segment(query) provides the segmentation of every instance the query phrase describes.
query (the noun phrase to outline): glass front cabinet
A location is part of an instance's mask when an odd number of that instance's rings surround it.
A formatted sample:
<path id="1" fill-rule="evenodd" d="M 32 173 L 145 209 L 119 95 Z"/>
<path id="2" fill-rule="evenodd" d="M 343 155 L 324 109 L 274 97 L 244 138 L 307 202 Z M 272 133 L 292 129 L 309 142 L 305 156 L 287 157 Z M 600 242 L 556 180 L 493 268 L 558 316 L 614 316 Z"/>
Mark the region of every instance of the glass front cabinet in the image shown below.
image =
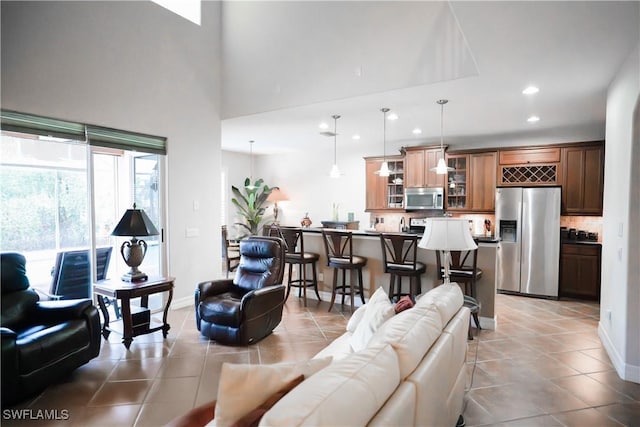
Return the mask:
<path id="1" fill-rule="evenodd" d="M 447 198 L 447 210 L 463 210 L 469 208 L 468 177 L 468 155 L 463 154 L 457 155 L 447 155 L 447 166 L 453 170 L 448 171 L 446 188 Z"/>

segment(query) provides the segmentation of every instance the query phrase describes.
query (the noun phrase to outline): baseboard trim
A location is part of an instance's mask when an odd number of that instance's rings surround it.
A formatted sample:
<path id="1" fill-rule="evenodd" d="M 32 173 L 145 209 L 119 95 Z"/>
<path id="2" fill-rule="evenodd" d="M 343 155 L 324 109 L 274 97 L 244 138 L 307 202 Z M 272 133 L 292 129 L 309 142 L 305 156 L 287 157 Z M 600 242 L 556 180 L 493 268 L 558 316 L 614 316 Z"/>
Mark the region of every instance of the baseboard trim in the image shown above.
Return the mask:
<path id="1" fill-rule="evenodd" d="M 482 329 L 495 330 L 496 326 L 496 321 L 495 317 L 493 318 L 484 317 L 480 316 L 479 318 Z"/>
<path id="2" fill-rule="evenodd" d="M 614 345 L 605 327 L 603 327 L 601 320 L 598 325 L 598 335 L 619 377 L 624 380 L 633 382 L 640 383 L 640 366 L 631 365 L 624 362 L 622 357 Z"/>

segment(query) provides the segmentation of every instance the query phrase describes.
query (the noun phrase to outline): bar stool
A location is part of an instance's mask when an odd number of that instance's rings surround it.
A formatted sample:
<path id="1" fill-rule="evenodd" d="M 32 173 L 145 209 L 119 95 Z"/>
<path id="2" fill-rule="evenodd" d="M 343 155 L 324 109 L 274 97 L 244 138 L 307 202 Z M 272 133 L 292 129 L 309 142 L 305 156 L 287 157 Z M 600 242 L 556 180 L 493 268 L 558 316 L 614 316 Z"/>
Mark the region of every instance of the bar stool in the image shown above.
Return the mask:
<path id="1" fill-rule="evenodd" d="M 287 289 L 285 301 L 288 297 L 292 286 L 298 288 L 298 297 L 303 296 L 305 308 L 307 306 L 306 287 L 313 287 L 319 302 L 321 300 L 318 289 L 317 274 L 316 264 L 320 258 L 319 254 L 305 251 L 303 233 L 301 228 L 293 227 L 289 227 L 273 226 L 270 231 L 271 234 L 282 238 L 285 242 L 285 263 L 289 264 L 288 275 Z M 292 279 L 292 268 L 294 264 L 299 266 L 297 279 Z M 307 265 L 311 264 L 312 270 L 312 278 L 307 280 Z"/>
<path id="2" fill-rule="evenodd" d="M 334 268 L 332 295 L 329 310 L 330 312 L 335 300 L 336 294 L 342 294 L 342 303 L 340 304 L 344 305 L 345 296 L 349 294 L 352 313 L 354 309 L 354 298 L 358 293 L 363 304 L 365 303 L 363 287 L 362 268 L 367 264 L 367 258 L 353 255 L 353 246 L 352 233 L 347 231 L 333 230 L 322 229 L 323 239 L 328 266 Z M 354 289 L 353 277 L 351 278 L 348 286 L 346 280 L 346 271 L 356 270 L 358 278 L 358 290 Z M 338 274 L 342 270 L 342 284 L 338 285 Z"/>
<path id="3" fill-rule="evenodd" d="M 417 247 L 420 237 L 414 234 L 381 233 L 380 236 L 383 258 L 384 272 L 390 274 L 389 298 L 398 300 L 404 295 L 409 295 L 413 302 L 416 296 L 421 293 L 421 286 L 420 277 L 426 270 L 425 264 L 417 261 Z M 402 293 L 402 277 L 409 277 L 409 294 Z"/>
<path id="4" fill-rule="evenodd" d="M 471 318 L 475 323 L 478 330 L 482 329 L 480 325 L 478 314 L 482 305 L 478 302 L 477 297 L 476 285 L 478 280 L 482 277 L 482 270 L 477 267 L 477 262 L 478 250 L 474 249 L 467 251 L 450 251 L 450 269 L 449 276 L 451 282 L 456 282 L 460 284 L 464 284 L 464 305 L 471 310 Z M 441 280 L 444 276 L 444 270 L 441 258 L 440 251 L 436 251 L 436 256 L 438 275 Z M 473 339 L 471 332 L 471 326 L 470 324 L 469 335 L 469 339 Z M 470 266 L 468 263 L 469 256 L 471 256 Z"/>

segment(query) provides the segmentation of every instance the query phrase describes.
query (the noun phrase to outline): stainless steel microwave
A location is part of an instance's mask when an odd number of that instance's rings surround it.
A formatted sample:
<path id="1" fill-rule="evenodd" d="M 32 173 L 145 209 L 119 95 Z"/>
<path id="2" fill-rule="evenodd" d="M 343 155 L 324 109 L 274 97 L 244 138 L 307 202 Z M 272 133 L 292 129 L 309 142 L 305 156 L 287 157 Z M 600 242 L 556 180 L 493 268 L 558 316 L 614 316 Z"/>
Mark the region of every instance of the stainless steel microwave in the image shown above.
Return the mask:
<path id="1" fill-rule="evenodd" d="M 408 210 L 444 209 L 444 190 L 441 186 L 436 188 L 405 188 L 405 209 Z"/>

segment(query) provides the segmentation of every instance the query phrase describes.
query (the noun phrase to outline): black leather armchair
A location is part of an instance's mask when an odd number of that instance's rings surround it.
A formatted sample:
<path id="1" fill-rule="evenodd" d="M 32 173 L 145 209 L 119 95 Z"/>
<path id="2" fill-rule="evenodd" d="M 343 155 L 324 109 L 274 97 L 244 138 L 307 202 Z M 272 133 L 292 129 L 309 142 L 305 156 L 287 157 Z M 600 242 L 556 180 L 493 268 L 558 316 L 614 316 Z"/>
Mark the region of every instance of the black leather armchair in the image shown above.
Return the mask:
<path id="1" fill-rule="evenodd" d="M 254 236 L 240 241 L 240 262 L 234 279 L 223 279 L 198 283 L 195 293 L 195 311 L 197 328 L 204 336 L 224 344 L 237 345 L 252 344 L 269 335 L 281 321 L 286 287 L 282 284 L 284 269 L 285 248 L 282 239 L 275 237 L 262 237 Z"/>
<path id="2" fill-rule="evenodd" d="M 44 390 L 48 385 L 62 379 L 72 371 L 98 355 L 100 350 L 100 320 L 98 312 L 89 299 L 54 301 L 39 301 L 39 296 L 34 290 L 30 289 L 25 267 L 26 261 L 23 255 L 16 253 L 4 253 L 0 255 L 1 263 L 1 288 L 2 293 L 0 329 L 1 343 L 2 407 L 13 405 Z"/>

